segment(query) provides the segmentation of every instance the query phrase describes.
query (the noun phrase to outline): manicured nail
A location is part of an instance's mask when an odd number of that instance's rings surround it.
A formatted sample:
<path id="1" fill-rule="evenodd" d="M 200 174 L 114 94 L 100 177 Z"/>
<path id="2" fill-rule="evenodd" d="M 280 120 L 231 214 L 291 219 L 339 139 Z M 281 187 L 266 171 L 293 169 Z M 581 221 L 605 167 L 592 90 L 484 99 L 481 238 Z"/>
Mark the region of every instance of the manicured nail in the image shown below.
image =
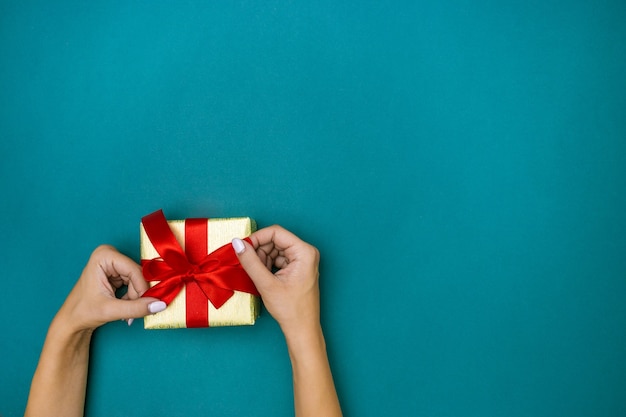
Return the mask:
<path id="1" fill-rule="evenodd" d="M 131 326 L 134 320 L 133 318 L 129 319 L 127 321 L 128 326 Z"/>
<path id="2" fill-rule="evenodd" d="M 236 253 L 239 254 L 243 253 L 245 249 L 245 246 L 242 240 L 238 238 L 234 238 L 232 241 L 232 245 Z"/>
<path id="3" fill-rule="evenodd" d="M 152 314 L 160 312 L 166 309 L 167 306 L 165 302 L 161 301 L 156 301 L 149 304 L 148 307 L 149 310 Z"/>

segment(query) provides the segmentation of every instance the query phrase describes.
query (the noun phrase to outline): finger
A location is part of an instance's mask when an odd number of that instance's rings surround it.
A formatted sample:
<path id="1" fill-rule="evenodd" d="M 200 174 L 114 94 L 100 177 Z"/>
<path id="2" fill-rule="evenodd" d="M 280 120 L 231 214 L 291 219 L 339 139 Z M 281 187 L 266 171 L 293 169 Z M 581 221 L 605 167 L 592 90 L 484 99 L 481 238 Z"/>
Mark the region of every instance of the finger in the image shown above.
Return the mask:
<path id="1" fill-rule="evenodd" d="M 254 247 L 256 248 L 271 244 L 280 250 L 285 250 L 303 243 L 297 236 L 278 225 L 274 225 L 259 230 L 253 233 L 250 237 Z M 271 252 L 265 252 L 269 254 Z"/>
<path id="2" fill-rule="evenodd" d="M 262 252 L 269 255 L 270 254 L 274 251 L 277 250 L 273 242 L 272 242 L 261 245 L 259 245 L 256 249 L 257 252 Z"/>
<path id="3" fill-rule="evenodd" d="M 269 254 L 269 257 L 273 259 L 275 259 L 280 255 L 282 251 L 279 251 L 275 246 Z"/>
<path id="4" fill-rule="evenodd" d="M 252 246 L 247 242 L 240 239 L 233 239 L 232 245 L 242 266 L 254 283 L 259 289 L 271 284 L 275 277 L 268 269 L 266 265 L 259 257 Z"/>
<path id="5" fill-rule="evenodd" d="M 108 279 L 110 283 L 113 287 L 117 289 L 125 285 L 123 281 L 120 277 L 109 277 Z"/>
<path id="6" fill-rule="evenodd" d="M 130 298 L 136 298 L 143 294 L 150 287 L 143 277 L 141 266 L 136 263 L 131 259 L 109 246 L 103 246 L 95 250 L 93 255 L 98 256 L 98 264 L 104 273 L 110 280 L 115 279 L 121 279 L 122 282 L 129 287 L 128 290 Z"/>
<path id="7" fill-rule="evenodd" d="M 130 299 L 135 299 L 141 297 L 145 291 L 147 291 L 148 286 L 146 284 L 145 289 L 142 288 L 144 288 L 143 284 L 140 290 L 137 289 L 133 283 L 134 282 L 129 282 L 128 287 L 127 293 L 126 294 L 129 300 Z"/>
<path id="8" fill-rule="evenodd" d="M 143 317 L 164 310 L 166 307 L 165 303 L 154 298 L 147 297 L 133 300 L 110 299 L 107 303 L 105 309 L 105 314 L 108 321 L 112 321 L 126 319 Z"/>
<path id="9" fill-rule="evenodd" d="M 257 250 L 257 255 L 261 261 L 266 267 L 269 270 L 271 270 L 272 263 L 272 259 L 264 252 L 260 250 Z"/>
<path id="10" fill-rule="evenodd" d="M 274 264 L 276 267 L 281 269 L 286 267 L 289 265 L 289 261 L 286 257 L 282 256 L 280 256 L 275 259 Z"/>

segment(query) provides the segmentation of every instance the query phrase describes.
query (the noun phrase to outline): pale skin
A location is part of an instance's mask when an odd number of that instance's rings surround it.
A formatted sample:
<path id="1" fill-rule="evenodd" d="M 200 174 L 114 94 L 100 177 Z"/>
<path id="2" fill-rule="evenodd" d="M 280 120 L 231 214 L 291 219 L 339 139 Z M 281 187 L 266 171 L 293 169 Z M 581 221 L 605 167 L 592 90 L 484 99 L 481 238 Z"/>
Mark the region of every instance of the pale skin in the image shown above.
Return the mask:
<path id="1" fill-rule="evenodd" d="M 70 417 L 83 416 L 89 358 L 89 347 L 93 330 L 107 322 L 124 319 L 144 317 L 166 307 L 157 299 L 140 297 L 149 288 L 142 275 L 140 266 L 110 246 L 101 246 L 94 251 L 78 281 L 51 323 L 31 386 L 25 417 L 60 415 Z M 292 366 L 295 412 L 296 417 L 317 416 L 342 416 L 329 364 L 320 319 L 318 273 L 319 251 L 278 225 L 256 231 L 251 237 L 252 245 L 238 239 L 232 241 L 242 265 L 254 282 L 268 311 L 278 322 L 284 334 Z M 115 288 L 128 285 L 127 294 L 121 299 L 115 298 Z M 271 272 L 272 267 L 279 268 L 275 273 Z"/>

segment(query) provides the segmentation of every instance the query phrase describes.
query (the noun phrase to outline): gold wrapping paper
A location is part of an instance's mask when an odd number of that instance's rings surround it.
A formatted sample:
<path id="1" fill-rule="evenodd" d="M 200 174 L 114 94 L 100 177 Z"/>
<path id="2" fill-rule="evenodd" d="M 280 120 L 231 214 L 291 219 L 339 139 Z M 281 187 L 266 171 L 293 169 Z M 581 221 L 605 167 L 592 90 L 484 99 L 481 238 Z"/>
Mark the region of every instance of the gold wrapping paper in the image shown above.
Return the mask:
<path id="1" fill-rule="evenodd" d="M 234 295 L 218 310 L 208 301 L 209 327 L 245 325 L 253 325 L 260 312 L 260 297 L 243 292 L 235 291 Z M 231 242 L 233 238 L 245 238 L 256 230 L 256 223 L 250 218 L 245 217 L 241 218 L 224 218 L 208 219 L 208 249 L 209 253 L 222 246 Z M 186 328 L 185 289 L 182 290 L 164 311 L 144 317 L 144 329 L 157 329 Z M 140 244 L 141 260 L 158 259 L 159 255 L 150 241 L 141 223 L 140 225 Z M 168 225 L 184 251 L 184 242 L 185 224 L 184 220 L 168 220 Z M 150 286 L 157 285 L 154 281 Z"/>

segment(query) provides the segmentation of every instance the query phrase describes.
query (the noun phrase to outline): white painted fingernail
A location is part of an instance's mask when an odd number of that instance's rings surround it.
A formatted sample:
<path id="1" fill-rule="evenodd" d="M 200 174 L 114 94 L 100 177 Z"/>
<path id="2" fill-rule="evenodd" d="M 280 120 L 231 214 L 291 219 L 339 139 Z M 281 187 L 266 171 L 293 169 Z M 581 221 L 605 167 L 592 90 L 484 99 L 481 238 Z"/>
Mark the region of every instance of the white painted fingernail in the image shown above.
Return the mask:
<path id="1" fill-rule="evenodd" d="M 148 307 L 149 310 L 152 314 L 160 312 L 166 309 L 167 306 L 165 302 L 161 301 L 156 301 L 149 304 Z"/>
<path id="2" fill-rule="evenodd" d="M 232 245 L 236 253 L 239 254 L 243 253 L 245 249 L 245 246 L 242 240 L 237 238 L 234 238 L 232 241 Z"/>
<path id="3" fill-rule="evenodd" d="M 128 326 L 131 326 L 134 320 L 133 318 L 129 319 L 127 321 Z"/>

